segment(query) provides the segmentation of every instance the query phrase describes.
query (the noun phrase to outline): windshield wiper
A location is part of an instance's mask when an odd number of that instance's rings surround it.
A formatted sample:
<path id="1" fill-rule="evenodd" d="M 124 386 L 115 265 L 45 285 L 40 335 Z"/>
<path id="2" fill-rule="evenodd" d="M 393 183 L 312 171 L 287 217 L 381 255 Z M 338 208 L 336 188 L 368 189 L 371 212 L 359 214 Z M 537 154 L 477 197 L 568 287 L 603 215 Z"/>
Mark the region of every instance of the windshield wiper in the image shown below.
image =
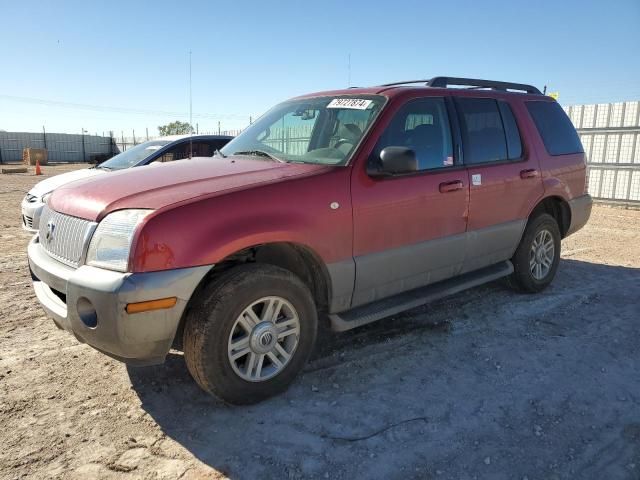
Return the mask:
<path id="1" fill-rule="evenodd" d="M 106 170 L 107 171 L 113 170 L 113 168 L 106 166 L 101 165 L 97 165 L 94 167 L 93 168 Z"/>
<path id="2" fill-rule="evenodd" d="M 246 151 L 240 151 L 234 152 L 234 155 L 244 155 L 257 156 L 266 157 L 278 162 L 282 163 L 286 163 L 286 161 L 276 157 L 273 155 L 267 152 L 260 150 L 248 150 Z"/>

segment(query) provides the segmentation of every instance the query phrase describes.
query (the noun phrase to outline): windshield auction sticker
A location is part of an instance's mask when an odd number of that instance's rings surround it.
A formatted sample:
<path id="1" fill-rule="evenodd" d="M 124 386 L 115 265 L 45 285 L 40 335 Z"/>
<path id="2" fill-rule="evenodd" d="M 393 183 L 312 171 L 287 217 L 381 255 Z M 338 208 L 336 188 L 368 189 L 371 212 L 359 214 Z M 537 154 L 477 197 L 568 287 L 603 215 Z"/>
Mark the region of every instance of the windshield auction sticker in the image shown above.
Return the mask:
<path id="1" fill-rule="evenodd" d="M 354 109 L 363 110 L 367 109 L 371 104 L 372 100 L 352 98 L 336 98 L 329 103 L 326 108 Z"/>

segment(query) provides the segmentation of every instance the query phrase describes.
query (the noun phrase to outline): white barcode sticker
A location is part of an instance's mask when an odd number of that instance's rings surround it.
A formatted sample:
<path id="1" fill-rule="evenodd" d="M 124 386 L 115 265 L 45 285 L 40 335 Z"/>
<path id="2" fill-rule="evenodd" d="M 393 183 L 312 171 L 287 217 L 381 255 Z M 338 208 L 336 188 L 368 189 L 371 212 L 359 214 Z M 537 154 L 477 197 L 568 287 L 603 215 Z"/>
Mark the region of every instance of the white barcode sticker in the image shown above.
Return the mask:
<path id="1" fill-rule="evenodd" d="M 353 109 L 364 110 L 368 108 L 371 104 L 372 100 L 365 99 L 349 98 L 335 98 L 328 104 L 326 108 L 332 108 Z"/>

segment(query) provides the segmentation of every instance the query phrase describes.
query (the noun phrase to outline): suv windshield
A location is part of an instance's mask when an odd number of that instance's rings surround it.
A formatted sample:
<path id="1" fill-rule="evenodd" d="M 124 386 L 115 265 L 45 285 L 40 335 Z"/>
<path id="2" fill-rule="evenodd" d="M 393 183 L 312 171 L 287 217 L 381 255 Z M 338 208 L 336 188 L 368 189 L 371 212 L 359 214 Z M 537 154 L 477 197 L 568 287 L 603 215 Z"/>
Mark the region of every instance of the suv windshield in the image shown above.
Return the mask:
<path id="1" fill-rule="evenodd" d="M 357 95 L 336 97 L 328 96 L 300 99 L 285 102 L 274 107 L 223 148 L 221 152 L 227 155 L 248 155 L 267 160 L 335 165 L 342 165 L 346 164 L 384 103 L 384 97 L 372 95 Z"/>
<path id="2" fill-rule="evenodd" d="M 152 140 L 130 148 L 123 152 L 100 164 L 97 168 L 103 168 L 109 170 L 118 170 L 133 167 L 163 147 L 171 143 L 169 140 Z"/>

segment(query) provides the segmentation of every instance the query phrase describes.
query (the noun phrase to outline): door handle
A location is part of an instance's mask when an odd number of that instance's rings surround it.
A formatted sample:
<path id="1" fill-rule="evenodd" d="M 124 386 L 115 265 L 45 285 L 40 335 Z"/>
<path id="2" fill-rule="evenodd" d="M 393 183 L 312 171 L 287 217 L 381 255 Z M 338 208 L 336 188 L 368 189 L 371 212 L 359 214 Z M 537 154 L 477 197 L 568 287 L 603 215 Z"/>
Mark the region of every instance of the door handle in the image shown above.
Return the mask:
<path id="1" fill-rule="evenodd" d="M 520 172 L 520 177 L 523 179 L 533 178 L 538 177 L 539 173 L 538 170 L 534 169 L 525 169 Z"/>
<path id="2" fill-rule="evenodd" d="M 439 188 L 440 193 L 452 192 L 453 191 L 459 190 L 463 188 L 463 182 L 460 180 L 457 180 L 453 181 L 440 183 Z"/>

